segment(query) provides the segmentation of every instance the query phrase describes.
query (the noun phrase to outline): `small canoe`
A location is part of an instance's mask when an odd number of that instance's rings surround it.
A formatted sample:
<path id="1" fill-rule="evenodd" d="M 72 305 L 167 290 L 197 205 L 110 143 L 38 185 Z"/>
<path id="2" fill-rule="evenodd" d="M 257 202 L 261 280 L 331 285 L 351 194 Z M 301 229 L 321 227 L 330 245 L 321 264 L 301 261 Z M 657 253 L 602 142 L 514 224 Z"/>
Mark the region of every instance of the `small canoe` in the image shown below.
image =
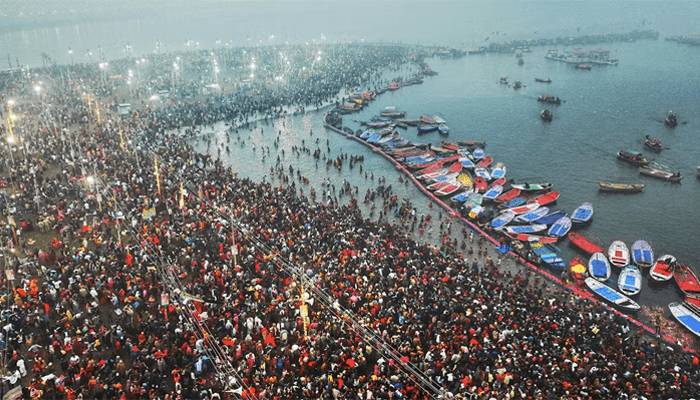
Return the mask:
<path id="1" fill-rule="evenodd" d="M 589 254 L 598 253 L 596 252 L 604 253 L 604 249 L 597 245 L 587 238 L 580 234 L 575 232 L 571 232 L 567 235 L 572 244 L 578 247 L 585 252 Z"/>
<path id="2" fill-rule="evenodd" d="M 505 178 L 506 172 L 506 166 L 501 163 L 499 163 L 491 170 L 491 174 L 492 178 L 496 179 Z"/>
<path id="3" fill-rule="evenodd" d="M 491 179 L 491 177 L 489 173 L 488 169 L 487 169 L 483 167 L 478 167 L 474 169 L 474 175 L 476 176 L 480 176 L 486 181 L 492 180 Z"/>
<path id="4" fill-rule="evenodd" d="M 666 254 L 658 258 L 650 270 L 650 277 L 656 281 L 660 282 L 664 282 L 670 280 L 674 276 L 674 272 L 676 263 L 676 259 L 674 256 Z"/>
<path id="5" fill-rule="evenodd" d="M 541 232 L 547 229 L 546 225 L 538 224 L 529 224 L 531 225 L 508 226 L 504 228 L 508 233 L 515 234 L 527 234 Z"/>
<path id="6" fill-rule="evenodd" d="M 477 206 L 472 208 L 467 212 L 467 216 L 472 219 L 476 219 L 478 217 L 484 212 L 484 208 L 481 206 Z"/>
<path id="7" fill-rule="evenodd" d="M 629 264 L 621 270 L 618 280 L 618 287 L 621 292 L 629 296 L 636 295 L 641 291 L 642 283 L 642 275 L 640 270 L 634 265 Z"/>
<path id="8" fill-rule="evenodd" d="M 374 143 L 378 141 L 378 140 L 382 138 L 382 136 L 380 133 L 376 133 L 368 139 L 367 140 L 368 143 Z"/>
<path id="9" fill-rule="evenodd" d="M 602 191 L 609 192 L 632 193 L 637 193 L 642 191 L 645 186 L 644 184 L 628 183 L 621 183 L 603 182 L 599 182 L 599 190 Z"/>
<path id="10" fill-rule="evenodd" d="M 537 203 L 527 203 L 516 207 L 508 208 L 516 214 L 522 214 L 530 212 L 540 207 Z"/>
<path id="11" fill-rule="evenodd" d="M 521 192 L 520 189 L 516 189 L 514 188 L 502 194 L 496 198 L 496 201 L 502 203 L 506 203 L 519 196 Z"/>
<path id="12" fill-rule="evenodd" d="M 697 336 L 700 337 L 700 315 L 697 310 L 697 307 L 692 306 L 687 303 L 681 303 L 675 302 L 668 305 L 672 314 L 678 321 L 681 324 Z"/>
<path id="13" fill-rule="evenodd" d="M 577 224 L 582 224 L 586 223 L 590 221 L 593 215 L 593 208 L 592 204 L 588 202 L 584 202 L 584 203 L 573 211 L 571 217 L 572 223 Z"/>
<path id="14" fill-rule="evenodd" d="M 530 243 L 530 249 L 548 266 L 557 269 L 562 269 L 566 267 L 566 263 L 549 245 L 539 242 Z"/>
<path id="15" fill-rule="evenodd" d="M 473 188 L 471 188 L 452 197 L 451 200 L 454 203 L 461 203 L 465 201 L 472 195 L 477 191 Z"/>
<path id="16" fill-rule="evenodd" d="M 543 183 L 527 184 L 529 183 L 517 184 L 513 184 L 512 187 L 517 188 L 524 192 L 533 192 L 550 190 L 553 185 L 548 182 L 541 182 Z"/>
<path id="17" fill-rule="evenodd" d="M 451 184 L 435 191 L 436 196 L 448 196 L 453 194 L 462 187 L 461 183 L 457 182 L 452 182 Z"/>
<path id="18" fill-rule="evenodd" d="M 680 182 L 682 178 L 680 172 L 676 173 L 665 171 L 655 168 L 648 166 L 643 166 L 639 168 L 641 174 L 659 179 L 665 180 L 673 182 Z"/>
<path id="19" fill-rule="evenodd" d="M 474 185 L 473 181 L 469 175 L 469 174 L 465 172 L 461 172 L 457 177 L 457 181 L 461 183 L 465 188 L 472 188 Z"/>
<path id="20" fill-rule="evenodd" d="M 548 232 L 549 235 L 559 237 L 565 236 L 571 228 L 572 224 L 571 220 L 568 216 L 564 216 L 554 223 L 550 228 Z"/>
<path id="21" fill-rule="evenodd" d="M 611 274 L 611 268 L 609 263 L 604 253 L 600 252 L 595 252 L 597 253 L 593 253 L 589 260 L 588 265 L 589 275 L 594 278 L 601 281 L 605 281 L 609 279 Z"/>
<path id="22" fill-rule="evenodd" d="M 558 211 L 553 212 L 542 217 L 532 222 L 536 223 L 548 225 L 552 225 L 553 223 L 557 221 L 561 218 L 566 215 L 566 212 L 562 210 L 558 210 Z"/>
<path id="23" fill-rule="evenodd" d="M 554 203 L 560 196 L 559 192 L 555 191 L 551 191 L 551 192 L 546 193 L 536 197 L 530 199 L 526 202 L 534 202 L 542 206 Z"/>
<path id="24" fill-rule="evenodd" d="M 629 264 L 630 260 L 630 254 L 628 249 L 625 243 L 619 240 L 614 240 L 611 244 L 608 250 L 608 256 L 610 260 L 611 264 L 621 268 Z"/>
<path id="25" fill-rule="evenodd" d="M 493 159 L 493 157 L 489 155 L 486 156 L 477 162 L 476 166 L 478 167 L 487 168 L 492 163 Z"/>
<path id="26" fill-rule="evenodd" d="M 494 228 L 500 228 L 506 225 L 511 222 L 514 218 L 515 214 L 509 211 L 507 211 L 500 214 L 495 218 L 491 221 L 491 226 Z"/>
<path id="27" fill-rule="evenodd" d="M 631 311 L 635 311 L 641 308 L 638 303 L 635 302 L 623 294 L 618 292 L 615 290 L 593 278 L 588 278 L 584 281 L 591 291 L 601 297 L 617 306 Z"/>
<path id="28" fill-rule="evenodd" d="M 653 249 L 651 247 L 646 241 L 642 240 L 638 240 L 633 243 L 630 249 L 630 251 L 633 263 L 641 267 L 651 267 L 654 261 Z"/>
<path id="29" fill-rule="evenodd" d="M 678 263 L 675 269 L 674 273 L 674 277 L 680 289 L 687 295 L 696 296 L 700 296 L 700 283 L 692 268 L 686 265 Z"/>
<path id="30" fill-rule="evenodd" d="M 491 187 L 484 193 L 484 199 L 486 200 L 493 201 L 502 193 L 503 189 L 504 188 L 500 185 L 496 185 Z"/>
<path id="31" fill-rule="evenodd" d="M 472 158 L 475 160 L 479 160 L 485 156 L 484 150 L 481 148 L 476 147 L 472 152 Z"/>
<path id="32" fill-rule="evenodd" d="M 549 207 L 540 207 L 536 209 L 527 213 L 518 215 L 514 222 L 527 223 L 531 223 L 534 221 L 539 219 L 545 215 L 549 212 Z"/>
<path id="33" fill-rule="evenodd" d="M 485 192 L 487 188 L 487 184 L 485 179 L 481 176 L 476 176 L 474 179 L 474 185 L 477 190 L 480 194 Z"/>

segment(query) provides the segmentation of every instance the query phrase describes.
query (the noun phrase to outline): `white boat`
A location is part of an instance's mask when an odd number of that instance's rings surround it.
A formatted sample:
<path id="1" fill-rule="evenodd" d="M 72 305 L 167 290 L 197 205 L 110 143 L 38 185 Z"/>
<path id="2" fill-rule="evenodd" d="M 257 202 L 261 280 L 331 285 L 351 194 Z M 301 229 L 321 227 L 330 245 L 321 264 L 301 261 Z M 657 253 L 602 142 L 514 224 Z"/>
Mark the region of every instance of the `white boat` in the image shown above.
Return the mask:
<path id="1" fill-rule="evenodd" d="M 515 216 L 515 215 L 512 211 L 507 211 L 500 214 L 494 218 L 491 222 L 491 226 L 494 228 L 499 228 L 504 226 L 511 222 Z"/>
<path id="2" fill-rule="evenodd" d="M 670 280 L 674 276 L 674 272 L 676 263 L 676 259 L 674 256 L 666 254 L 658 258 L 650 270 L 650 277 L 656 281 L 662 282 Z"/>
<path id="3" fill-rule="evenodd" d="M 629 296 L 636 295 L 641 291 L 642 283 L 642 275 L 640 270 L 634 265 L 631 264 L 624 267 L 620 273 L 618 280 L 618 287 L 621 292 Z"/>
<path id="4" fill-rule="evenodd" d="M 474 171 L 474 176 L 480 176 L 486 181 L 487 181 L 491 180 L 491 176 L 487 168 L 480 167 L 476 167 Z"/>
<path id="5" fill-rule="evenodd" d="M 518 215 L 515 220 L 516 222 L 527 223 L 531 223 L 538 219 L 539 219 L 546 215 L 549 211 L 549 207 L 543 206 L 545 207 L 540 207 L 532 211 L 522 214 Z"/>
<path id="6" fill-rule="evenodd" d="M 611 272 L 611 268 L 609 263 L 604 253 L 597 252 L 592 254 L 591 258 L 589 259 L 588 266 L 589 275 L 594 278 L 600 281 L 606 281 L 610 278 Z"/>
<path id="7" fill-rule="evenodd" d="M 585 280 L 586 284 L 592 292 L 598 295 L 619 307 L 633 311 L 638 310 L 642 307 L 637 303 L 623 294 L 618 292 L 612 288 L 597 280 L 590 277 Z"/>
<path id="8" fill-rule="evenodd" d="M 573 223 L 577 224 L 581 224 L 586 223 L 590 221 L 593 215 L 593 208 L 592 204 L 588 202 L 584 202 L 584 203 L 573 211 L 571 215 L 571 219 Z"/>
<path id="9" fill-rule="evenodd" d="M 630 258 L 630 254 L 628 249 L 624 242 L 618 240 L 613 241 L 608 250 L 608 255 L 612 264 L 616 266 L 621 268 L 629 264 Z"/>
<path id="10" fill-rule="evenodd" d="M 511 226 L 505 227 L 505 231 L 512 234 L 527 234 L 540 232 L 546 230 L 547 226 L 543 224 L 531 224 L 529 225 L 525 225 Z"/>
<path id="11" fill-rule="evenodd" d="M 675 302 L 668 305 L 672 314 L 680 323 L 697 336 L 700 337 L 700 315 L 698 312 L 697 308 L 687 303 L 679 303 Z"/>
<path id="12" fill-rule="evenodd" d="M 641 267 L 650 267 L 654 261 L 654 257 L 653 250 L 649 244 L 649 243 L 643 240 L 636 240 L 631 247 L 631 255 L 633 262 L 637 265 Z"/>
<path id="13" fill-rule="evenodd" d="M 558 220 L 552 225 L 548 231 L 549 235 L 554 236 L 561 237 L 566 235 L 569 231 L 571 229 L 572 223 L 571 219 L 567 215 Z"/>
<path id="14" fill-rule="evenodd" d="M 484 194 L 484 199 L 487 200 L 493 201 L 502 193 L 503 189 L 504 188 L 500 185 L 495 185 L 487 190 Z"/>
<path id="15" fill-rule="evenodd" d="M 493 179 L 499 179 L 505 177 L 506 173 L 506 166 L 502 163 L 497 163 L 492 169 L 490 174 Z"/>

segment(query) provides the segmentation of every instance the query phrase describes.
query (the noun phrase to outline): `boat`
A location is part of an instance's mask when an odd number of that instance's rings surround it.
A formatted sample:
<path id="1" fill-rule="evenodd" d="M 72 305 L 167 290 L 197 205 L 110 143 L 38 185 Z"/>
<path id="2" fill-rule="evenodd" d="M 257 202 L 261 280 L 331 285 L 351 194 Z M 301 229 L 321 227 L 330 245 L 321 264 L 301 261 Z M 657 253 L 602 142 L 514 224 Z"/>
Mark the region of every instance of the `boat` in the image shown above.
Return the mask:
<path id="1" fill-rule="evenodd" d="M 533 192 L 546 191 L 552 188 L 553 184 L 546 182 L 531 184 L 525 182 L 522 184 L 513 184 L 512 187 L 519 189 L 523 192 Z"/>
<path id="2" fill-rule="evenodd" d="M 455 151 L 459 151 L 463 150 L 462 147 L 457 144 L 445 141 L 441 141 L 440 145 L 443 147 L 454 150 Z"/>
<path id="3" fill-rule="evenodd" d="M 654 257 L 652 248 L 646 241 L 642 240 L 636 240 L 633 244 L 630 249 L 630 251 L 633 263 L 641 267 L 651 267 L 654 261 Z"/>
<path id="4" fill-rule="evenodd" d="M 676 264 L 676 259 L 674 256 L 666 254 L 658 258 L 652 266 L 649 273 L 651 278 L 659 282 L 664 282 L 670 280 L 674 276 L 674 272 Z"/>
<path id="5" fill-rule="evenodd" d="M 559 192 L 555 191 L 552 191 L 541 195 L 527 200 L 528 203 L 536 203 L 542 206 L 554 203 L 560 196 Z"/>
<path id="6" fill-rule="evenodd" d="M 499 185 L 495 185 L 487 189 L 487 190 L 484 194 L 484 200 L 494 201 L 502 192 L 503 190 L 503 186 Z"/>
<path id="7" fill-rule="evenodd" d="M 496 198 L 496 201 L 500 203 L 506 203 L 519 196 L 521 192 L 521 190 L 516 188 L 512 188 L 512 189 L 502 194 Z"/>
<path id="8" fill-rule="evenodd" d="M 549 104 L 560 105 L 562 101 L 560 98 L 552 95 L 545 94 L 541 94 L 537 99 L 540 102 L 544 102 Z"/>
<path id="9" fill-rule="evenodd" d="M 557 269 L 562 269 L 566 267 L 565 261 L 547 244 L 539 242 L 530 243 L 530 248 L 541 260 L 544 263 L 548 266 Z"/>
<path id="10" fill-rule="evenodd" d="M 534 78 L 535 80 L 535 82 L 546 83 L 552 83 L 552 82 L 551 78 L 544 79 L 540 78 Z"/>
<path id="11" fill-rule="evenodd" d="M 678 125 L 678 117 L 676 113 L 673 110 L 669 111 L 664 121 L 666 125 L 667 126 L 673 128 Z"/>
<path id="12" fill-rule="evenodd" d="M 567 214 L 564 210 L 559 210 L 546 215 L 532 222 L 537 223 L 539 223 L 547 225 L 551 225 L 552 224 Z"/>
<path id="13" fill-rule="evenodd" d="M 491 170 L 490 174 L 493 179 L 497 179 L 504 178 L 506 174 L 506 166 L 502 163 L 497 163 Z"/>
<path id="14" fill-rule="evenodd" d="M 432 191 L 436 191 L 452 184 L 455 181 L 449 180 L 444 180 L 442 181 L 436 182 L 426 186 L 426 189 Z"/>
<path id="15" fill-rule="evenodd" d="M 472 157 L 474 161 L 479 160 L 485 156 L 484 150 L 482 148 L 478 147 L 472 151 Z"/>
<path id="16" fill-rule="evenodd" d="M 463 187 L 467 188 L 472 188 L 474 185 L 473 181 L 470 176 L 466 171 L 462 171 L 457 177 L 457 181 L 461 183 Z"/>
<path id="17" fill-rule="evenodd" d="M 463 168 L 467 169 L 471 169 L 475 168 L 475 164 L 467 157 L 461 157 L 460 160 L 463 166 Z"/>
<path id="18" fill-rule="evenodd" d="M 620 293 L 601 282 L 590 277 L 585 279 L 586 284 L 592 292 L 619 307 L 627 310 L 634 311 L 638 310 L 641 308 L 638 303 L 621 293 Z"/>
<path id="19" fill-rule="evenodd" d="M 486 168 L 492 163 L 493 159 L 493 157 L 489 155 L 482 157 L 476 164 L 476 167 Z"/>
<path id="20" fill-rule="evenodd" d="M 501 206 L 504 208 L 512 208 L 522 206 L 526 204 L 526 202 L 524 198 L 520 197 L 516 197 L 509 202 Z"/>
<path id="21" fill-rule="evenodd" d="M 656 152 L 660 152 L 663 148 L 660 143 L 659 139 L 655 137 L 649 137 L 649 135 L 647 135 L 645 139 L 645 140 L 644 144 L 647 149 Z"/>
<path id="22" fill-rule="evenodd" d="M 386 107 L 385 109 L 380 112 L 380 115 L 384 117 L 395 118 L 401 118 L 405 117 L 406 113 L 406 112 L 397 110 L 393 107 Z"/>
<path id="23" fill-rule="evenodd" d="M 469 147 L 470 148 L 474 148 L 478 147 L 482 148 L 485 147 L 486 143 L 485 141 L 472 141 L 458 140 L 457 143 L 463 146 Z"/>
<path id="24" fill-rule="evenodd" d="M 640 192 L 644 189 L 645 185 L 636 183 L 621 183 L 603 182 L 599 182 L 599 190 L 602 191 L 609 192 L 632 193 L 636 193 Z"/>
<path id="25" fill-rule="evenodd" d="M 648 165 L 644 166 L 640 166 L 639 170 L 641 174 L 660 179 L 665 180 L 672 182 L 680 182 L 682 178 L 680 172 L 674 173 L 655 168 Z"/>
<path id="26" fill-rule="evenodd" d="M 438 126 L 437 129 L 440 135 L 449 135 L 449 128 L 448 126 L 443 124 Z"/>
<path id="27" fill-rule="evenodd" d="M 473 188 L 471 188 L 458 194 L 452 197 L 451 200 L 454 203 L 461 203 L 465 201 L 472 195 L 477 191 Z"/>
<path id="28" fill-rule="evenodd" d="M 432 132 L 438 130 L 438 126 L 436 125 L 423 125 L 418 127 L 418 133 L 421 134 Z"/>
<path id="29" fill-rule="evenodd" d="M 510 211 L 506 211 L 506 212 L 501 213 L 497 216 L 491 221 L 491 226 L 494 228 L 500 228 L 506 225 L 512 221 L 514 219 L 515 215 L 514 213 Z"/>
<path id="30" fill-rule="evenodd" d="M 373 136 L 375 133 L 375 131 L 370 129 L 362 133 L 361 132 L 360 138 L 364 140 L 366 140 Z"/>
<path id="31" fill-rule="evenodd" d="M 440 189 L 435 191 L 436 196 L 448 196 L 453 194 L 462 187 L 461 183 L 453 181 L 451 184 Z"/>
<path id="32" fill-rule="evenodd" d="M 611 268 L 609 263 L 604 253 L 600 252 L 597 252 L 592 254 L 589 260 L 588 265 L 589 275 L 594 278 L 600 281 L 606 281 L 610 278 L 611 272 Z"/>
<path id="33" fill-rule="evenodd" d="M 674 277 L 679 287 L 686 295 L 693 296 L 700 296 L 700 283 L 696 275 L 690 266 L 681 263 L 677 263 L 674 273 Z"/>
<path id="34" fill-rule="evenodd" d="M 368 139 L 367 140 L 368 143 L 374 143 L 381 139 L 382 138 L 382 134 L 380 133 L 376 133 Z"/>
<path id="35" fill-rule="evenodd" d="M 518 89 L 522 88 L 522 84 L 521 82 L 516 80 L 514 83 L 513 88 L 514 90 L 518 90 Z M 522 64 L 522 62 L 519 62 L 519 64 Z M 523 61 L 521 58 L 520 61 Z"/>
<path id="36" fill-rule="evenodd" d="M 590 70 L 592 69 L 592 65 L 590 64 L 578 64 L 574 67 L 577 69 Z"/>
<path id="37" fill-rule="evenodd" d="M 567 235 L 572 244 L 589 254 L 598 253 L 604 253 L 603 247 L 602 248 L 591 241 L 591 240 L 576 232 L 571 232 Z"/>
<path id="38" fill-rule="evenodd" d="M 584 202 L 582 205 L 577 208 L 572 212 L 571 217 L 572 223 L 577 224 L 582 224 L 586 223 L 590 221 L 593 215 L 593 208 L 592 204 L 588 202 Z"/>
<path id="39" fill-rule="evenodd" d="M 630 260 L 630 254 L 628 248 L 625 243 L 619 240 L 614 240 L 611 244 L 608 249 L 608 256 L 612 264 L 616 266 L 621 268 L 629 264 Z"/>
<path id="40" fill-rule="evenodd" d="M 574 256 L 570 262 L 569 265 L 570 276 L 578 283 L 582 283 L 584 279 L 588 276 L 587 269 L 585 262 L 578 256 Z"/>
<path id="41" fill-rule="evenodd" d="M 508 77 L 504 76 L 502 76 L 499 81 L 502 84 L 508 84 Z"/>
<path id="42" fill-rule="evenodd" d="M 676 320 L 698 337 L 700 337 L 700 314 L 697 309 L 697 307 L 693 308 L 687 302 L 683 303 L 674 302 L 669 304 L 669 309 Z"/>
<path id="43" fill-rule="evenodd" d="M 641 290 L 642 284 L 642 274 L 638 267 L 634 265 L 628 265 L 622 269 L 618 278 L 618 287 L 621 292 L 629 296 L 637 295 Z"/>
<path id="44" fill-rule="evenodd" d="M 571 228 L 572 224 L 571 220 L 568 216 L 564 216 L 557 221 L 552 225 L 548 231 L 548 235 L 560 237 L 564 236 L 568 233 Z"/>
<path id="45" fill-rule="evenodd" d="M 514 222 L 527 223 L 531 223 L 547 214 L 549 211 L 549 207 L 540 207 L 532 211 L 522 214 L 518 215 Z"/>
<path id="46" fill-rule="evenodd" d="M 469 197 L 463 204 L 461 209 L 467 211 L 467 213 L 476 207 L 481 205 L 483 201 L 483 197 L 484 196 L 479 193 L 475 193 Z"/>
<path id="47" fill-rule="evenodd" d="M 448 172 L 444 174 L 439 176 L 437 176 L 432 178 L 426 179 L 426 184 L 430 184 L 442 182 L 453 182 L 457 183 L 455 178 L 460 174 L 451 172 Z"/>
<path id="48" fill-rule="evenodd" d="M 547 229 L 547 225 L 537 224 L 530 224 L 528 225 L 522 225 L 508 226 L 504 228 L 505 231 L 512 234 L 527 234 L 541 232 Z"/>
<path id="49" fill-rule="evenodd" d="M 474 185 L 478 192 L 480 193 L 484 193 L 487 189 L 487 183 L 483 176 L 475 176 L 474 180 Z"/>
<path id="50" fill-rule="evenodd" d="M 487 169 L 483 167 L 478 167 L 474 169 L 474 174 L 475 178 L 480 177 L 487 181 L 491 180 L 491 177 L 489 173 L 488 169 Z"/>
<path id="51" fill-rule="evenodd" d="M 369 128 L 382 128 L 387 127 L 392 123 L 389 121 L 377 121 L 375 122 L 366 122 L 362 124 L 366 125 Z"/>
<path id="52" fill-rule="evenodd" d="M 537 203 L 527 203 L 514 207 L 507 208 L 517 214 L 522 214 L 530 212 L 540 207 Z"/>
<path id="53" fill-rule="evenodd" d="M 551 122 L 553 119 L 553 115 L 551 112 L 551 111 L 544 109 L 546 110 L 542 110 L 540 114 L 541 119 L 545 121 L 546 122 Z"/>
<path id="54" fill-rule="evenodd" d="M 431 119 L 427 117 L 423 116 L 422 116 L 420 117 L 419 118 L 419 122 L 420 124 L 431 125 L 435 125 L 438 123 L 433 119 Z"/>
<path id="55" fill-rule="evenodd" d="M 649 164 L 649 161 L 640 153 L 633 150 L 620 150 L 617 154 L 618 158 L 622 160 L 637 166 L 644 166 Z"/>
<path id="56" fill-rule="evenodd" d="M 408 120 L 410 119 L 400 119 L 396 121 L 399 123 L 401 123 L 410 126 L 416 126 L 421 123 L 419 119 Z"/>
<path id="57" fill-rule="evenodd" d="M 505 233 L 510 237 L 515 240 L 531 243 L 537 242 L 544 243 L 556 243 L 556 238 L 524 233 L 517 233 L 515 234 Z"/>

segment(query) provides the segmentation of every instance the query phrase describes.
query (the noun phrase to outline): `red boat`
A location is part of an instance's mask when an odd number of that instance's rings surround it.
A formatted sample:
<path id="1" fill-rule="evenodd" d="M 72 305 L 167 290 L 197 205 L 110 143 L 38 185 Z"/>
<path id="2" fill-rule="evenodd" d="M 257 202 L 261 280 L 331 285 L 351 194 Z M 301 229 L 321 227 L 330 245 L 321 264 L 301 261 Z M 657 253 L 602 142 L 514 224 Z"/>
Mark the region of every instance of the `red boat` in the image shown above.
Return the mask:
<path id="1" fill-rule="evenodd" d="M 424 124 L 433 125 L 431 124 L 436 124 L 436 121 L 433 120 L 423 116 L 422 115 L 419 119 L 420 123 Z"/>
<path id="2" fill-rule="evenodd" d="M 535 202 L 537 203 L 541 206 L 547 205 L 553 203 L 559 198 L 560 194 L 556 191 L 552 191 L 536 197 L 530 199 L 526 202 L 531 203 Z"/>
<path id="3" fill-rule="evenodd" d="M 496 201 L 502 203 L 506 203 L 519 196 L 522 190 L 515 188 L 512 189 L 502 194 L 496 198 Z"/>
<path id="4" fill-rule="evenodd" d="M 474 178 L 474 183 L 475 187 L 479 193 L 481 193 L 485 192 L 487 188 L 487 184 L 483 177 L 479 176 L 478 176 Z"/>
<path id="5" fill-rule="evenodd" d="M 579 256 L 575 256 L 569 264 L 571 277 L 577 282 L 581 283 L 587 276 L 587 266 L 586 268 L 587 263 L 583 261 Z"/>
<path id="6" fill-rule="evenodd" d="M 689 266 L 679 263 L 676 267 L 674 274 L 675 280 L 679 287 L 686 295 L 700 297 L 700 282 L 697 277 L 693 271 Z"/>
<path id="7" fill-rule="evenodd" d="M 502 177 L 490 183 L 488 187 L 491 188 L 497 185 L 502 185 L 506 182 L 505 177 Z"/>
<path id="8" fill-rule="evenodd" d="M 441 143 L 442 147 L 456 151 L 458 151 L 462 148 L 459 145 L 445 141 L 442 141 Z"/>
<path id="9" fill-rule="evenodd" d="M 463 186 L 459 183 L 454 183 L 454 182 L 450 184 L 435 191 L 436 196 L 447 196 L 452 194 L 461 188 Z"/>
<path id="10" fill-rule="evenodd" d="M 568 237 L 571 243 L 578 247 L 582 250 L 589 254 L 594 254 L 592 253 L 600 252 L 606 254 L 606 253 L 602 248 L 580 234 L 575 232 L 569 232 Z"/>
<path id="11" fill-rule="evenodd" d="M 518 234 L 511 236 L 507 235 L 516 240 L 527 242 L 553 243 L 556 243 L 558 238 L 554 237 L 547 237 L 529 234 Z"/>
<path id="12" fill-rule="evenodd" d="M 476 165 L 477 167 L 481 167 L 485 168 L 489 166 L 492 162 L 493 160 L 492 156 L 488 155 L 487 155 L 479 161 Z"/>
<path id="13" fill-rule="evenodd" d="M 459 161 L 458 161 L 454 163 L 449 167 L 449 173 L 460 173 L 463 167 L 462 163 Z"/>
<path id="14" fill-rule="evenodd" d="M 700 308 L 700 297 L 698 296 L 691 295 L 685 297 L 685 301 L 690 304 L 694 305 L 696 307 Z"/>

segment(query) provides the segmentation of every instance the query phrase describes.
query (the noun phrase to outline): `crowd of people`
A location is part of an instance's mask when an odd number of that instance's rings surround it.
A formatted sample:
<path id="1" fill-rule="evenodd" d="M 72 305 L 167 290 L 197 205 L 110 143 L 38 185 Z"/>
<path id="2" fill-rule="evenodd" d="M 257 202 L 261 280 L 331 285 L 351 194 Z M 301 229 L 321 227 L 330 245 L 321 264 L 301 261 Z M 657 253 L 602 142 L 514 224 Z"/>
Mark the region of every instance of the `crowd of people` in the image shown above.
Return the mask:
<path id="1" fill-rule="evenodd" d="M 314 105 L 313 99 L 333 102 L 339 91 L 378 83 L 381 71 L 408 61 L 402 47 L 357 46 L 338 48 L 308 75 L 299 74 L 284 85 L 257 83 L 253 91 L 173 96 L 179 100 L 158 107 L 142 104 L 127 118 L 115 114 L 120 94 L 134 99 L 149 86 L 108 88 L 99 67 L 71 67 L 72 78 L 64 83 L 53 67 L 36 72 L 48 83 L 39 97 L 25 77 L 3 77 L 3 120 L 11 114 L 23 116 L 2 130 L 5 137 L 12 130 L 18 141 L 3 145 L 2 186 L 3 306 L 0 348 L 4 353 L 2 391 L 21 390 L 25 398 L 40 399 L 362 399 L 646 399 L 692 398 L 700 393 L 699 357 L 641 335 L 627 320 L 600 305 L 554 288 L 526 270 L 512 272 L 503 265 L 517 261 L 491 258 L 487 251 L 466 255 L 455 246 L 437 247 L 412 238 L 400 225 L 369 217 L 353 188 L 344 185 L 345 198 L 324 204 L 300 193 L 292 171 L 278 170 L 275 182 L 254 182 L 223 166 L 214 155 L 196 153 L 187 138 L 201 125 L 224 120 L 237 127 L 255 117 L 280 117 L 279 108 Z M 365 194 L 366 202 L 375 195 L 385 199 L 386 211 L 398 215 L 404 225 L 424 226 L 424 219 L 384 189 Z M 141 71 L 145 83 L 159 80 L 167 61 Z M 99 87 L 97 103 L 86 101 L 76 76 L 88 87 Z M 183 56 L 193 67 L 206 65 L 206 52 Z M 271 58 L 260 61 L 272 70 L 276 62 Z"/>

